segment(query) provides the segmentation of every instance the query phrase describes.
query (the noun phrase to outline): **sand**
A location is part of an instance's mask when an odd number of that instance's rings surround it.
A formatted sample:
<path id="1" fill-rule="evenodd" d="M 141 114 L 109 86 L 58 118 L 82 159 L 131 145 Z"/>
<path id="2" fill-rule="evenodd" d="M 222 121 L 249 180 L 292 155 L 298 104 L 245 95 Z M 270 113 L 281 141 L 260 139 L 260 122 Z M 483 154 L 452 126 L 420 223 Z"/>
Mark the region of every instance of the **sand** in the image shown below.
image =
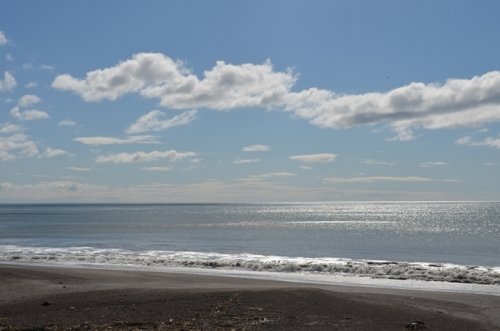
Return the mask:
<path id="1" fill-rule="evenodd" d="M 400 290 L 363 287 L 341 286 L 280 282 L 241 278 L 160 272 L 132 271 L 12 265 L 0 265 L 0 330 L 277 330 L 500 330 L 500 297 L 474 294 Z"/>

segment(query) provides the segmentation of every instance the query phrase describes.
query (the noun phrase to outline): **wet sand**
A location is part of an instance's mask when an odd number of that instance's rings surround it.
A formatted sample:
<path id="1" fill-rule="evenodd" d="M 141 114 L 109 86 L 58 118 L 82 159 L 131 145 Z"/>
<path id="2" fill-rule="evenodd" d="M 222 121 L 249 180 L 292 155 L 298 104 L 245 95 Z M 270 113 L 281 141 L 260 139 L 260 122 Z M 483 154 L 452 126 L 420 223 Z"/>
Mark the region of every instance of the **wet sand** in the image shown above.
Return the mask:
<path id="1" fill-rule="evenodd" d="M 281 282 L 229 277 L 173 273 L 10 265 L 0 265 L 0 330 L 228 330 L 500 330 L 500 296 L 404 290 Z"/>

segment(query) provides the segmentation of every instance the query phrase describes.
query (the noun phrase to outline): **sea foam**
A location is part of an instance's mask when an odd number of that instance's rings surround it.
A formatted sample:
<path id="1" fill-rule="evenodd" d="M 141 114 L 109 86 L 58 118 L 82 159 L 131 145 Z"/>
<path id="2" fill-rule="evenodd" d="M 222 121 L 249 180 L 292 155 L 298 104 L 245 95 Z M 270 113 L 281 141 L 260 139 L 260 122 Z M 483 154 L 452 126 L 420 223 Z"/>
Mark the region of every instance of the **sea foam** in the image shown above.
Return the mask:
<path id="1" fill-rule="evenodd" d="M 452 264 L 422 263 L 391 261 L 358 260 L 339 258 L 313 258 L 259 255 L 251 254 L 229 254 L 198 252 L 149 250 L 145 251 L 134 251 L 119 249 L 104 249 L 89 247 L 73 247 L 65 248 L 43 247 L 24 247 L 12 245 L 0 245 L 0 262 L 7 263 L 11 262 L 35 264 L 89 264 L 123 266 L 145 266 L 149 268 L 162 267 L 203 268 L 208 269 L 254 271 L 285 273 L 304 273 L 325 275 L 366 277 L 378 279 L 416 280 L 476 284 L 500 285 L 500 267 L 467 266 Z"/>

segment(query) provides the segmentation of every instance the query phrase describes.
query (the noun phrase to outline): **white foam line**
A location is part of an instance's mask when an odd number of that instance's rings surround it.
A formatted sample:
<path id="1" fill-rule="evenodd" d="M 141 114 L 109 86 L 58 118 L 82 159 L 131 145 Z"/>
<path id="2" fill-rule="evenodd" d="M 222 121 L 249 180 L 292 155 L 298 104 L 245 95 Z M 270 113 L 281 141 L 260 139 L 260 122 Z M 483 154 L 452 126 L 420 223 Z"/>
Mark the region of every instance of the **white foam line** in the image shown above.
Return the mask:
<path id="1" fill-rule="evenodd" d="M 0 246 L 0 261 L 9 262 L 40 263 L 40 264 L 53 263 L 130 266 L 164 268 L 184 268 L 210 270 L 220 270 L 224 272 L 249 272 L 270 273 L 276 277 L 287 277 L 301 274 L 312 275 L 317 278 L 325 277 L 329 280 L 336 277 L 344 280 L 346 276 L 364 279 L 377 279 L 377 281 L 399 282 L 422 281 L 426 283 L 437 281 L 448 283 L 467 283 L 500 285 L 500 277 L 499 268 L 471 267 L 449 264 L 415 263 L 383 261 L 353 260 L 338 258 L 315 258 L 272 256 L 249 254 L 224 254 L 213 252 L 150 251 L 136 252 L 119 249 L 98 249 L 90 247 L 74 247 L 64 248 L 42 247 L 21 247 L 9 245 Z"/>

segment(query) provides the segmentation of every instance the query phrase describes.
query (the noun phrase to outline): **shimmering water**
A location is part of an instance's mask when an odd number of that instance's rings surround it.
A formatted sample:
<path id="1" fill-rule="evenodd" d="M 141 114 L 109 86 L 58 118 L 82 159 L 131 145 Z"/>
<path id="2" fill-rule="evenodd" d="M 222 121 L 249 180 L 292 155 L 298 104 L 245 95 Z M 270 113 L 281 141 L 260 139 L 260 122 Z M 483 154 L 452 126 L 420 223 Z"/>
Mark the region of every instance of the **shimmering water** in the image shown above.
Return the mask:
<path id="1" fill-rule="evenodd" d="M 187 265 L 236 268 L 242 267 L 260 270 L 265 261 L 288 261 L 285 268 L 267 265 L 266 270 L 289 271 L 302 270 L 324 272 L 339 272 L 330 264 L 363 263 L 363 267 L 380 265 L 391 266 L 387 264 L 366 263 L 373 260 L 392 261 L 398 268 L 408 262 L 424 262 L 437 268 L 442 264 L 455 264 L 465 266 L 483 266 L 495 269 L 500 266 L 500 202 L 336 202 L 331 203 L 283 204 L 195 204 L 149 205 L 0 205 L 0 260 L 38 262 L 46 261 L 139 264 Z M 310 266 L 323 263 L 322 267 L 304 268 L 304 263 Z"/>

